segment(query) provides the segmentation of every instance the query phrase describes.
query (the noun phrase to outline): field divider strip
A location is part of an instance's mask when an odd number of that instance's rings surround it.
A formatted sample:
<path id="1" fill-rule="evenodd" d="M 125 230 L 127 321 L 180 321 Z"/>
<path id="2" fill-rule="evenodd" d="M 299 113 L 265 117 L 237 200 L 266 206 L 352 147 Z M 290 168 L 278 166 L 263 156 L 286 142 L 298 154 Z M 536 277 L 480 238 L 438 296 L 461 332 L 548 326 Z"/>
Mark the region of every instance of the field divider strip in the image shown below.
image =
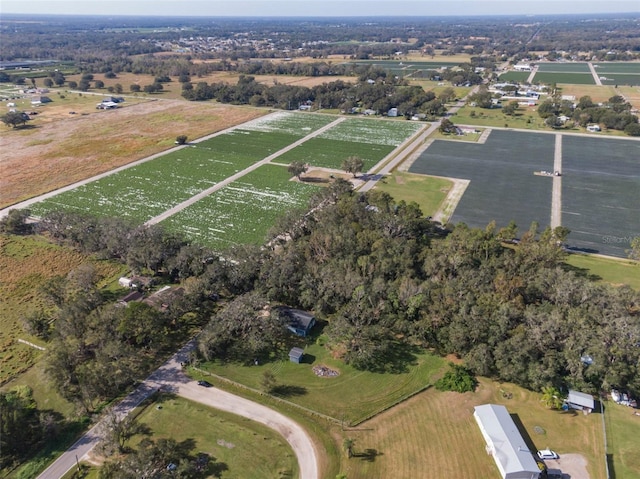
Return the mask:
<path id="1" fill-rule="evenodd" d="M 158 223 L 179 212 L 191 205 L 215 192 L 262 166 L 269 163 L 274 159 L 313 138 L 323 133 L 339 123 L 346 120 L 346 118 L 339 118 L 325 126 L 294 142 L 282 149 L 270 155 L 248 167 L 205 190 L 199 193 L 159 215 L 147 221 L 145 225 L 152 225 Z"/>
<path id="2" fill-rule="evenodd" d="M 561 226 L 561 213 L 562 209 L 561 207 L 562 201 L 561 197 L 562 189 L 562 134 L 557 134 L 555 138 L 554 159 L 554 172 L 552 188 L 552 205 L 550 223 L 551 228 L 555 228 Z"/>

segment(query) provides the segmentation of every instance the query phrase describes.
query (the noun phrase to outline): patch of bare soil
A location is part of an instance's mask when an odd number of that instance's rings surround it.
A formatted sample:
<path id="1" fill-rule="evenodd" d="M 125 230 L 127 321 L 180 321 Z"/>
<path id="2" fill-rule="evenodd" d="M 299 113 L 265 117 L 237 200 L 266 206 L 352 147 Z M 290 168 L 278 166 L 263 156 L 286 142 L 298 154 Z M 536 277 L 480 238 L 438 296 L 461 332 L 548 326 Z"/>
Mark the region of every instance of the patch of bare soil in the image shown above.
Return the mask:
<path id="1" fill-rule="evenodd" d="M 60 117 L 51 112 L 56 117 L 54 121 L 34 121 L 32 127 L 24 129 L 0 129 L 0 209 L 27 199 L 102 173 L 173 147 L 177 135 L 187 135 L 190 140 L 234 126 L 267 113 L 263 110 L 210 103 L 198 103 L 181 100 L 159 100 L 124 106 L 115 110 L 103 111 L 94 110 L 90 113 Z"/>

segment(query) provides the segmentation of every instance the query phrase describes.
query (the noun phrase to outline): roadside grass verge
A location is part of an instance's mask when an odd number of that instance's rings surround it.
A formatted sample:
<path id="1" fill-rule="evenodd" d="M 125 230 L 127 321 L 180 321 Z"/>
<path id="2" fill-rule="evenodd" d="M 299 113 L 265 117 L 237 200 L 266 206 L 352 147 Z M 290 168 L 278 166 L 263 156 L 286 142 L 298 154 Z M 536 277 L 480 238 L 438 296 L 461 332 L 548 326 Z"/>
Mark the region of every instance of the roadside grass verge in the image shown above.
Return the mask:
<path id="1" fill-rule="evenodd" d="M 595 280 L 601 281 L 615 285 L 621 285 L 625 284 L 636 290 L 640 290 L 640 264 L 629 260 L 616 260 L 592 255 L 570 254 L 567 259 L 566 263 L 570 269 Z"/>
<path id="2" fill-rule="evenodd" d="M 402 172 L 397 170 L 383 180 L 376 183 L 375 189 L 390 194 L 397 201 L 403 200 L 407 203 L 414 202 L 418 204 L 422 212 L 426 216 L 432 216 L 437 212 L 452 186 L 452 182 L 446 179 Z"/>
<path id="3" fill-rule="evenodd" d="M 503 404 L 524 426 L 523 436 L 533 450 L 550 447 L 558 451 L 561 457 L 567 453 L 580 453 L 586 458 L 591 479 L 604 479 L 604 446 L 600 414 L 585 415 L 552 411 L 544 408 L 538 394 L 510 384 L 501 384 L 479 377 L 480 387 L 473 393 L 440 392 L 434 389 L 427 390 L 355 428 L 344 431 L 343 436 L 355 440 L 355 457 L 349 459 L 343 458 L 341 470 L 351 479 L 373 479 L 391 477 L 423 477 L 426 467 L 430 478 L 471 477 L 495 477 L 498 473 L 493 459 L 486 453 L 484 440 L 473 417 L 473 407 L 486 403 Z M 512 394 L 511 399 L 504 398 L 502 391 Z"/>
<path id="4" fill-rule="evenodd" d="M 278 218 L 290 210 L 305 206 L 311 196 L 319 187 L 310 183 L 293 181 L 285 166 L 266 164 L 170 217 L 160 223 L 171 231 L 181 232 L 196 243 L 222 251 L 235 244 L 259 244 L 263 242 L 268 231 Z"/>
<path id="5" fill-rule="evenodd" d="M 269 370 L 274 375 L 282 398 L 311 410 L 331 417 L 347 425 L 356 424 L 372 416 L 393 406 L 404 399 L 432 384 L 434 376 L 440 372 L 445 364 L 444 360 L 428 353 L 406 349 L 398 352 L 398 372 L 376 372 L 360 371 L 331 356 L 330 352 L 324 347 L 317 344 L 306 345 L 303 363 L 296 364 L 284 359 L 255 366 L 244 366 L 236 363 L 214 362 L 203 364 L 201 368 L 214 374 L 260 391 L 264 372 Z M 313 366 L 325 366 L 339 373 L 336 377 L 319 377 L 312 370 Z"/>

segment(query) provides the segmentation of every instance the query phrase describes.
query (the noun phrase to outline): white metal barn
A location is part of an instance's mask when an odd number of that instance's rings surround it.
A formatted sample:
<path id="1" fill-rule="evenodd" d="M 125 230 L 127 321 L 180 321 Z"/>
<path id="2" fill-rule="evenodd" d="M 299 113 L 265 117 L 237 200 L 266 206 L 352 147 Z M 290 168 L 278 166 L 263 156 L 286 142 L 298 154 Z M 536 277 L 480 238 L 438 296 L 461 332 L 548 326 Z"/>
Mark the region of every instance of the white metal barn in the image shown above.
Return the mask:
<path id="1" fill-rule="evenodd" d="M 504 406 L 492 404 L 486 404 L 475 407 L 474 417 L 487 443 L 487 452 L 492 455 L 503 479 L 539 479 L 540 470 L 515 423 Z"/>

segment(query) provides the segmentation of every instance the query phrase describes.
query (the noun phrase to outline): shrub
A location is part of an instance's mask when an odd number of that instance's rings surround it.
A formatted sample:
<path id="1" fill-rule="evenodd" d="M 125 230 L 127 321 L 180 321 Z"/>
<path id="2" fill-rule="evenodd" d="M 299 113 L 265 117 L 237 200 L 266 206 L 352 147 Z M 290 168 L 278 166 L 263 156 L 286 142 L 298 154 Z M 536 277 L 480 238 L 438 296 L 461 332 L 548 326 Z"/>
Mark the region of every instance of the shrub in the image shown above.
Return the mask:
<path id="1" fill-rule="evenodd" d="M 454 391 L 462 393 L 465 392 L 473 392 L 477 386 L 477 381 L 470 370 L 460 365 L 450 364 L 450 369 L 446 372 L 442 378 L 438 380 L 435 384 L 436 389 L 443 391 Z"/>

